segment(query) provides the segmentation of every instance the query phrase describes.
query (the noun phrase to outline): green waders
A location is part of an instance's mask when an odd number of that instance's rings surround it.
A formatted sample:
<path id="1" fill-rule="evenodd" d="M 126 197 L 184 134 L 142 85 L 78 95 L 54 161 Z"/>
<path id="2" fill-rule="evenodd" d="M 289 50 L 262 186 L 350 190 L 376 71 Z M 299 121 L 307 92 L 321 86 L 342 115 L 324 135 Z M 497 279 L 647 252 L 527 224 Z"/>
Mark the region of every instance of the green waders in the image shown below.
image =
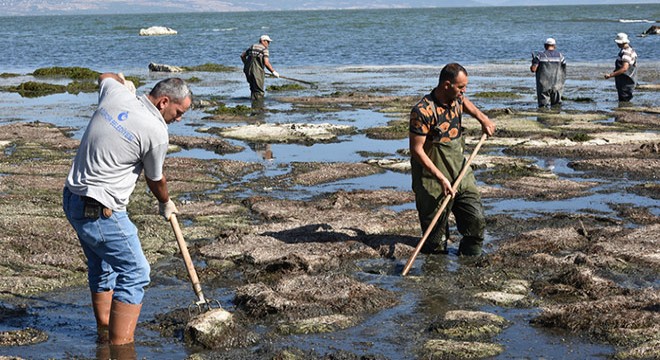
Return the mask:
<path id="1" fill-rule="evenodd" d="M 459 246 L 459 255 L 481 255 L 484 237 L 485 221 L 480 195 L 472 169 L 468 169 L 457 190 L 456 195 L 448 204 L 422 248 L 421 252 L 428 254 L 446 252 L 446 240 L 448 236 L 448 221 L 449 209 L 454 214 L 458 231 L 463 236 Z M 415 194 L 416 204 L 422 231 L 426 231 L 444 198 L 442 184 L 416 161 L 411 159 L 413 181 L 412 186 Z M 433 143 L 427 151 L 427 155 L 444 175 L 453 184 L 458 176 L 465 161 L 464 154 L 464 138 L 445 143 Z"/>
<path id="2" fill-rule="evenodd" d="M 246 78 L 250 88 L 251 94 L 251 99 L 254 107 L 260 107 L 263 105 L 265 90 L 265 72 L 264 68 L 256 58 L 249 58 L 245 66 L 244 71 Z"/>

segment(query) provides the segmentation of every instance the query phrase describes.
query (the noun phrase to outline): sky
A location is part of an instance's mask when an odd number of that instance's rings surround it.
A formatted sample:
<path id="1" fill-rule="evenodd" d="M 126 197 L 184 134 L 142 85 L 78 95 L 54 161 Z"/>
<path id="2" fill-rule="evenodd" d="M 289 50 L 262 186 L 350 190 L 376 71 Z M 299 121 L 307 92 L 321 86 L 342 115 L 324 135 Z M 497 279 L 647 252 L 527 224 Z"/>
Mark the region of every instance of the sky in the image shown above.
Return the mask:
<path id="1" fill-rule="evenodd" d="M 82 0 L 0 0 L 0 16 L 41 15 L 84 14 L 148 13 L 181 12 L 215 12 L 248 11 L 307 10 L 337 9 L 380 8 L 448 7 L 465 6 L 507 6 L 530 5 L 545 5 L 612 4 L 654 3 L 658 0 L 502 0 L 428 0 L 421 3 L 417 0 L 233 0 L 229 1 L 211 0 L 108 0 L 101 1 Z"/>

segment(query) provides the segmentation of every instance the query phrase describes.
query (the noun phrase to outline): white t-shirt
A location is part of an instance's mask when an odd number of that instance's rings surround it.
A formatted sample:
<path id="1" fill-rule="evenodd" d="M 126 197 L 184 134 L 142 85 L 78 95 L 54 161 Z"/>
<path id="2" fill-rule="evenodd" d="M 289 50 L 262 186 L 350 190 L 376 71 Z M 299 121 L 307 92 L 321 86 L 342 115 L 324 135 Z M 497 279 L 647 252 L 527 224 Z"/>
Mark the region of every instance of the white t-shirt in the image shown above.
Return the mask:
<path id="1" fill-rule="evenodd" d="M 120 83 L 111 78 L 105 78 L 100 85 L 98 108 L 93 115 L 83 136 L 77 153 L 65 184 L 73 194 L 91 197 L 115 211 L 125 211 L 131 194 L 143 169 L 147 178 L 158 182 L 162 177 L 162 170 L 169 143 L 167 125 L 156 107 L 151 103 L 146 95 L 137 97 Z"/>

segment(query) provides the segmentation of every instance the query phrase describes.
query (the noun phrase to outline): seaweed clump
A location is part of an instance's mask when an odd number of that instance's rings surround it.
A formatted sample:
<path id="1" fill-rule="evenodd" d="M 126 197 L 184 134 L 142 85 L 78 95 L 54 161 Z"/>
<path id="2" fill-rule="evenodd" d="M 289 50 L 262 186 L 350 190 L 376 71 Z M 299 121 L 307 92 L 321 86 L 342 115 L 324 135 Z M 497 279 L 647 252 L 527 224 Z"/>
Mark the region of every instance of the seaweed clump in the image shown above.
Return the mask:
<path id="1" fill-rule="evenodd" d="M 64 93 L 77 94 L 83 92 L 83 93 L 94 92 L 98 90 L 98 86 L 95 82 L 85 81 L 74 81 L 66 85 L 62 85 L 38 82 L 33 81 L 29 81 L 16 86 L 12 86 L 5 89 L 11 92 L 15 92 L 19 94 L 23 97 L 31 98 L 51 95 L 53 94 Z"/>
<path id="2" fill-rule="evenodd" d="M 205 63 L 207 64 L 195 65 L 197 66 L 181 67 L 186 71 L 211 72 L 230 72 L 236 69 L 233 67 L 212 63 Z"/>
<path id="3" fill-rule="evenodd" d="M 302 90 L 306 89 L 305 87 L 298 84 L 287 84 L 283 85 L 274 85 L 268 86 L 267 90 L 270 91 L 276 92 L 281 91 L 287 91 Z"/>
<path id="4" fill-rule="evenodd" d="M 40 68 L 34 71 L 32 75 L 35 77 L 66 77 L 75 80 L 95 80 L 99 77 L 100 73 L 96 71 L 92 70 L 88 68 L 78 67 L 50 67 L 46 68 Z"/>

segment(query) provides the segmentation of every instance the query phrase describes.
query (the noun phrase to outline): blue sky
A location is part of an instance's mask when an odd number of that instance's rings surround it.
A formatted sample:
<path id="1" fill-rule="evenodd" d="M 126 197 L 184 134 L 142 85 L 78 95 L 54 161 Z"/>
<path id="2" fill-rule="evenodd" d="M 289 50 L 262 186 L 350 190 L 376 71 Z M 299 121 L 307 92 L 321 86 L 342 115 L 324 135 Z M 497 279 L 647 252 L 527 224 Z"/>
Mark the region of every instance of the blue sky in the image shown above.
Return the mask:
<path id="1" fill-rule="evenodd" d="M 345 9 L 368 8 L 398 8 L 460 6 L 491 6 L 495 5 L 512 6 L 518 5 L 605 4 L 638 3 L 654 3 L 658 0 L 502 0 L 429 0 L 422 2 L 415 0 L 231 0 L 227 1 L 217 0 L 108 0 L 100 1 L 76 0 L 0 0 L 0 15 L 45 15 L 78 14 L 133 13 L 188 12 L 209 12 L 289 10 Z"/>

